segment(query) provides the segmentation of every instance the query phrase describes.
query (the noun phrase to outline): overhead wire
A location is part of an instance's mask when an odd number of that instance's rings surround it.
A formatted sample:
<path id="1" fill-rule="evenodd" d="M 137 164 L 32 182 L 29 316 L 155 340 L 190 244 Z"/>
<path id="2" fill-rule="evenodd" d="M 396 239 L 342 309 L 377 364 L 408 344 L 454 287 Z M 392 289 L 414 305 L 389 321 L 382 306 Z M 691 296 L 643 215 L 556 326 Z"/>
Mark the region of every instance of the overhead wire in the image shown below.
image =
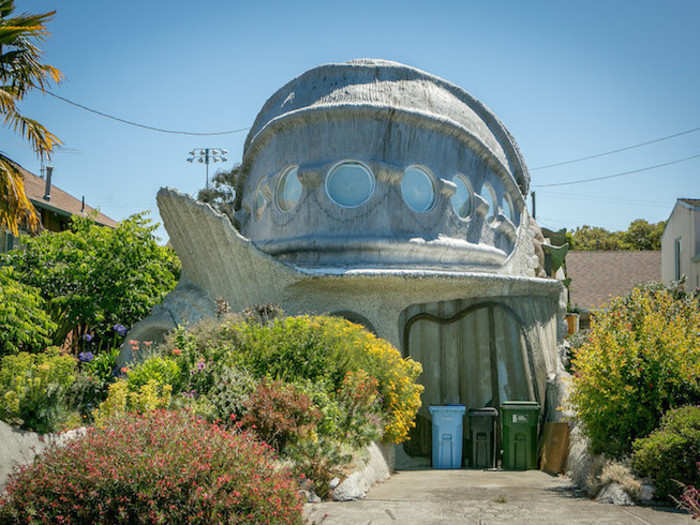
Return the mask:
<path id="1" fill-rule="evenodd" d="M 695 155 L 658 164 L 641 168 L 621 172 L 603 176 L 556 183 L 538 184 L 532 186 L 540 188 L 547 187 L 552 187 L 578 184 L 609 179 L 643 172 L 655 169 L 688 161 L 693 159 L 700 158 L 700 154 L 695 154 Z"/>
<path id="2" fill-rule="evenodd" d="M 72 100 L 54 93 L 48 90 L 43 91 L 53 97 L 74 106 L 100 116 L 129 125 L 153 131 L 170 134 L 175 134 L 193 136 L 219 136 L 240 133 L 249 130 L 249 127 L 223 131 L 211 132 L 194 132 L 179 130 L 172 130 L 140 123 L 118 117 L 95 109 L 76 102 Z"/>
<path id="3" fill-rule="evenodd" d="M 633 149 L 649 145 L 700 131 L 700 127 L 696 127 L 688 130 L 683 131 L 662 137 L 635 144 L 604 152 L 577 158 L 565 161 L 558 162 L 536 167 L 530 169 L 530 171 L 540 170 L 579 162 L 593 159 Z"/>

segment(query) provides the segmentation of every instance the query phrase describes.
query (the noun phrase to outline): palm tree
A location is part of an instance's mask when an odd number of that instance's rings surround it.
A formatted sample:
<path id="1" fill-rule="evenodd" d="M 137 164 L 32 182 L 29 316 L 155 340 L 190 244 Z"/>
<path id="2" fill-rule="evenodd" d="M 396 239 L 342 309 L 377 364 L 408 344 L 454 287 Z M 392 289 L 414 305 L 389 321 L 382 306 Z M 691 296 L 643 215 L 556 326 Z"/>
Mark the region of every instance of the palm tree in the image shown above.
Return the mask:
<path id="1" fill-rule="evenodd" d="M 49 34 L 44 23 L 53 17 L 55 11 L 42 14 L 22 14 L 11 16 L 15 8 L 14 0 L 0 0 L 0 116 L 5 124 L 26 139 L 40 158 L 49 159 L 54 146 L 61 144 L 60 140 L 40 123 L 21 114 L 17 105 L 31 90 L 37 88 L 43 91 L 50 80 L 58 82 L 62 79 L 62 73 L 52 66 L 40 63 L 41 51 L 37 44 Z M 29 201 L 24 190 L 23 177 L 18 165 L 5 156 L 0 154 L 0 228 L 4 228 L 17 235 L 19 226 L 24 225 L 32 231 L 38 230 L 39 222 L 35 209 Z"/>

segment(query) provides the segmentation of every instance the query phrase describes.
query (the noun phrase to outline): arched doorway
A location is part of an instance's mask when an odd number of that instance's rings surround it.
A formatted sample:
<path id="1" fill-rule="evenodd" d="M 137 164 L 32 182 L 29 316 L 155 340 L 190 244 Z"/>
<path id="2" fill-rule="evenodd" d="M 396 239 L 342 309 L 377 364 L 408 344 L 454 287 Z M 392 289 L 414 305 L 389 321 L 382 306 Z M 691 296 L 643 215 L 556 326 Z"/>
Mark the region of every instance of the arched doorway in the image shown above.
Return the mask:
<path id="1" fill-rule="evenodd" d="M 403 334 L 403 353 L 421 363 L 424 370 L 418 380 L 425 388 L 422 398 L 423 404 L 417 416 L 416 427 L 404 448 L 409 455 L 429 457 L 431 449 L 431 428 L 429 408 L 431 404 L 461 403 L 469 408 L 498 407 L 505 401 L 536 401 L 536 393 L 532 363 L 526 337 L 518 316 L 507 306 L 496 302 L 484 302 L 461 308 L 461 301 L 441 303 L 439 308 L 435 305 L 417 305 L 408 309 Z M 464 439 L 468 439 L 468 429 L 465 425 Z"/>

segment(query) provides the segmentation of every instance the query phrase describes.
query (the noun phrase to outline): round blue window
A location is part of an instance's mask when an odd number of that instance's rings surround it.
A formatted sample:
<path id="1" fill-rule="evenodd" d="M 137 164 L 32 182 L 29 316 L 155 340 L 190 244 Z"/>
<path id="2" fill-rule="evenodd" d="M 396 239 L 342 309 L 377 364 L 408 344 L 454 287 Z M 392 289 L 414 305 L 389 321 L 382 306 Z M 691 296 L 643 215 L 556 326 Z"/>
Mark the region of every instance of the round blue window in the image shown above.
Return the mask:
<path id="1" fill-rule="evenodd" d="M 492 186 L 488 183 L 484 183 L 482 186 L 481 195 L 486 201 L 489 207 L 487 215 L 487 219 L 491 220 L 497 215 L 498 211 L 497 198 L 494 190 Z"/>
<path id="2" fill-rule="evenodd" d="M 458 217 L 465 219 L 472 213 L 472 194 L 471 190 L 463 176 L 458 175 L 453 178 L 453 181 L 457 186 L 455 194 L 450 199 L 453 208 Z"/>
<path id="3" fill-rule="evenodd" d="M 404 200 L 411 209 L 417 212 L 423 212 L 427 211 L 432 207 L 435 197 L 435 192 L 432 178 L 423 170 L 417 167 L 410 167 L 405 170 L 401 183 L 401 192 Z"/>
<path id="4" fill-rule="evenodd" d="M 334 167 L 328 175 L 326 179 L 326 189 L 329 196 L 335 203 L 341 206 L 351 208 L 357 207 L 363 204 L 371 197 L 375 184 L 375 180 L 371 171 L 361 164 L 357 162 L 345 162 Z"/>
<path id="5" fill-rule="evenodd" d="M 287 169 L 283 174 L 279 181 L 277 191 L 277 203 L 280 209 L 284 211 L 288 211 L 294 208 L 298 203 L 302 193 L 302 186 L 298 176 L 298 167 L 293 167 Z"/>

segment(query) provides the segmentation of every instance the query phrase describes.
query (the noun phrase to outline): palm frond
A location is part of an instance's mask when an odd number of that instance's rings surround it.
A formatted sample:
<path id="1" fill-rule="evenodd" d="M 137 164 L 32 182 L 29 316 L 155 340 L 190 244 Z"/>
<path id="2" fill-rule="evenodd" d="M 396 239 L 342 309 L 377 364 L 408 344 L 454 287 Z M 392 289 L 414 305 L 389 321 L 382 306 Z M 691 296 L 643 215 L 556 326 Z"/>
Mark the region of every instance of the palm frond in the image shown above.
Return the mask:
<path id="1" fill-rule="evenodd" d="M 29 200 L 24 189 L 23 176 L 18 165 L 8 158 L 0 154 L 0 227 L 10 231 L 16 237 L 20 226 L 24 226 L 33 232 L 38 230 L 40 223 L 35 209 Z"/>

